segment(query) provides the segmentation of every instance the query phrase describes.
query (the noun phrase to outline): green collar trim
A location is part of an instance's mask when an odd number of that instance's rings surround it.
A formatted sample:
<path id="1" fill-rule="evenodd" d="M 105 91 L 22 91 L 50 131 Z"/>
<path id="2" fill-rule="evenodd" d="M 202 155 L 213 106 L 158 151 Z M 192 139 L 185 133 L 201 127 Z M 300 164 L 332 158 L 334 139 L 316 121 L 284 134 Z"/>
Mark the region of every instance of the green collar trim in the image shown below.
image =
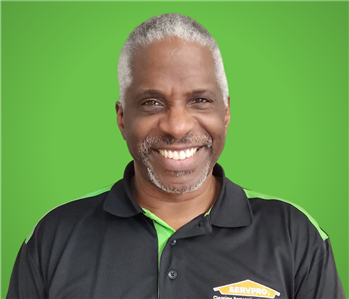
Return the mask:
<path id="1" fill-rule="evenodd" d="M 267 195 L 261 193 L 246 189 L 243 189 L 245 193 L 248 198 L 260 198 L 266 200 L 279 200 L 292 205 L 304 214 L 314 226 L 317 230 L 324 241 L 328 239 L 328 235 L 321 229 L 319 225 L 316 221 L 308 212 L 298 205 L 290 201 L 285 200 L 280 198 Z"/>
<path id="2" fill-rule="evenodd" d="M 177 231 L 170 226 L 163 220 L 148 210 L 142 207 L 143 210 L 145 215 L 146 216 L 155 221 L 162 226 L 168 229 L 173 233 Z"/>

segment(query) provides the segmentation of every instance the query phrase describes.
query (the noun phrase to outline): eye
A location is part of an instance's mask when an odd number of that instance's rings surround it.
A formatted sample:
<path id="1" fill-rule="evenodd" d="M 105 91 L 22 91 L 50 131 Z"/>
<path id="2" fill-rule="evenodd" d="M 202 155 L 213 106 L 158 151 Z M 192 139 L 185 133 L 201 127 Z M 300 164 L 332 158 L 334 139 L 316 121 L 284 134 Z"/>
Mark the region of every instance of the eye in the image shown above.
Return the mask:
<path id="1" fill-rule="evenodd" d="M 149 99 L 144 99 L 144 100 L 141 104 L 140 109 L 144 112 L 149 114 L 157 113 L 163 110 L 164 106 L 164 104 L 160 99 L 154 98 L 147 98 Z"/>
<path id="2" fill-rule="evenodd" d="M 196 99 L 192 99 L 191 102 L 194 104 L 206 103 L 210 103 L 213 102 L 209 99 L 205 98 L 194 98 Z"/>
<path id="3" fill-rule="evenodd" d="M 141 105 L 148 106 L 159 106 L 162 104 L 155 100 L 148 100 L 146 101 Z"/>

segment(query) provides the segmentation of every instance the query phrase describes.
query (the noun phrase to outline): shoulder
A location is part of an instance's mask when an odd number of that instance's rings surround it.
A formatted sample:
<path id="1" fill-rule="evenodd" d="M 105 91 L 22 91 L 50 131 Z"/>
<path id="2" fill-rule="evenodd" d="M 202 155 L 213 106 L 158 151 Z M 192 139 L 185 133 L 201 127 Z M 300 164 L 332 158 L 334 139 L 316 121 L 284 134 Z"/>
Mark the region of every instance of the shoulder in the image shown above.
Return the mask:
<path id="1" fill-rule="evenodd" d="M 271 222 L 271 225 L 285 226 L 289 231 L 290 236 L 293 240 L 301 236 L 309 238 L 311 237 L 319 242 L 327 240 L 328 236 L 321 228 L 315 219 L 304 209 L 299 205 L 287 200 L 273 196 L 264 194 L 247 189 L 242 188 L 250 203 L 253 214 L 257 221 L 267 222 Z"/>
<path id="2" fill-rule="evenodd" d="M 260 193 L 246 189 L 243 189 L 250 204 L 253 215 L 253 231 L 258 231 L 259 235 L 262 236 L 264 241 L 271 245 L 272 248 L 277 248 L 288 251 L 293 260 L 293 266 L 296 271 L 307 271 L 314 261 L 317 263 L 330 253 L 329 249 L 329 237 L 321 228 L 314 218 L 300 206 L 289 201 L 276 197 Z"/>
<path id="3" fill-rule="evenodd" d="M 87 219 L 92 220 L 99 216 L 97 215 L 103 211 L 103 204 L 112 186 L 112 185 L 103 188 L 67 202 L 55 207 L 46 213 L 38 222 L 26 238 L 25 243 L 28 244 L 33 237 L 41 239 L 50 239 L 54 236 L 56 237 L 61 234 L 66 234 L 73 230 L 79 223 L 83 223 Z"/>

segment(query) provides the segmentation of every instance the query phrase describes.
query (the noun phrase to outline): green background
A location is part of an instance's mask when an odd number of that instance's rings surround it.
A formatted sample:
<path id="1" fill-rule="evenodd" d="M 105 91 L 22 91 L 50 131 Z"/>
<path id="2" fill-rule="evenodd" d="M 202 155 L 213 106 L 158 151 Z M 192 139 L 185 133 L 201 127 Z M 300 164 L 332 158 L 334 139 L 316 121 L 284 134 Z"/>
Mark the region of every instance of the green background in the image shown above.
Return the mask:
<path id="1" fill-rule="evenodd" d="M 225 149 L 219 161 L 224 167 L 228 177 L 243 187 L 284 198 L 300 205 L 312 215 L 330 236 L 341 280 L 348 295 L 348 157 L 348 105 L 348 2 L 92 2 L 1 2 L 2 50 L 2 229 L 1 233 L 2 251 L 2 297 L 6 294 L 11 270 L 20 245 L 39 219 L 51 208 L 84 194 L 115 182 L 122 177 L 124 168 L 131 158 L 117 127 L 114 106 L 118 96 L 117 73 L 117 61 L 121 47 L 132 29 L 143 21 L 155 15 L 168 12 L 178 12 L 192 17 L 204 25 L 215 37 L 221 49 L 230 88 L 232 121 L 229 130 Z"/>

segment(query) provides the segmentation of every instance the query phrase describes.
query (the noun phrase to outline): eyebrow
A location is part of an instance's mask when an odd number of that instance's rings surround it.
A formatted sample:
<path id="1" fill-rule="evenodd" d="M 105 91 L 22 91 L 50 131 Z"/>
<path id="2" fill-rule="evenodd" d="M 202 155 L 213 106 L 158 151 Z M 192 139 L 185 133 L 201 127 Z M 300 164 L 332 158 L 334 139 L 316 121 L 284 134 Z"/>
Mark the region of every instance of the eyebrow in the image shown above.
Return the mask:
<path id="1" fill-rule="evenodd" d="M 163 92 L 159 90 L 155 89 L 148 89 L 139 93 L 138 96 L 165 96 Z M 197 90 L 193 90 L 187 93 L 186 94 L 186 95 L 193 96 L 201 96 L 202 94 L 207 93 L 213 94 L 213 92 L 205 89 L 195 89 Z"/>
<path id="2" fill-rule="evenodd" d="M 156 96 L 158 95 L 163 96 L 164 94 L 160 90 L 154 89 L 149 89 L 145 90 L 139 93 L 138 96 Z"/>
<path id="3" fill-rule="evenodd" d="M 199 90 L 194 90 L 191 92 L 187 94 L 189 94 L 193 96 L 200 96 L 205 93 L 211 93 L 213 92 L 203 89 L 197 89 Z"/>

